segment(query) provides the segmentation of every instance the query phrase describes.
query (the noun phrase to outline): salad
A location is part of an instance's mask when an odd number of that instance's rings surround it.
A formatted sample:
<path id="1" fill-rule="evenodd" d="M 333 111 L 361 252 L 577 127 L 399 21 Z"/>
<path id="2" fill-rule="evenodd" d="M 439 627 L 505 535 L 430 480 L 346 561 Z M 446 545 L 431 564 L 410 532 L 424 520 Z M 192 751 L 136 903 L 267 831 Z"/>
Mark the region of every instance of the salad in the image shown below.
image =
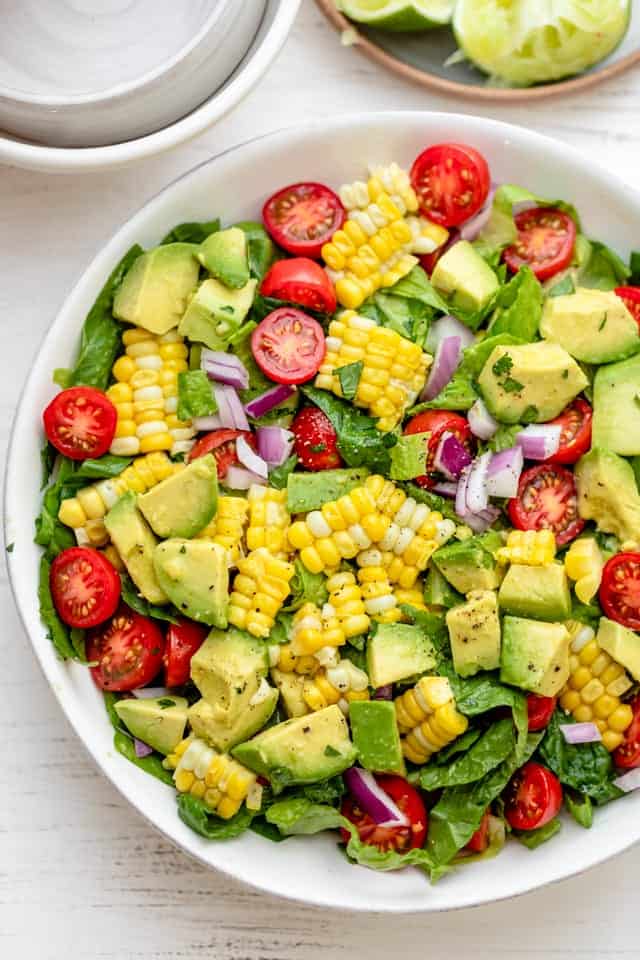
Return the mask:
<path id="1" fill-rule="evenodd" d="M 417 865 L 434 881 L 453 867 L 496 854 L 508 839 L 534 849 L 562 828 L 561 808 L 587 829 L 597 808 L 640 786 L 640 416 L 640 254 L 627 265 L 614 251 L 584 233 L 578 213 L 567 199 L 543 198 L 512 184 L 493 185 L 486 159 L 468 144 L 430 144 L 406 170 L 396 163 L 370 167 L 368 175 L 338 187 L 306 181 L 283 187 L 263 203 L 261 222 L 179 224 L 153 249 L 132 248 L 115 268 L 85 320 L 75 367 L 53 373 L 60 390 L 44 411 L 44 495 L 35 538 L 43 548 L 38 592 L 42 619 L 60 657 L 85 663 L 102 695 L 119 753 L 175 790 L 179 817 L 202 836 L 219 841 L 252 830 L 271 840 L 330 831 L 353 862 L 382 871 Z"/>

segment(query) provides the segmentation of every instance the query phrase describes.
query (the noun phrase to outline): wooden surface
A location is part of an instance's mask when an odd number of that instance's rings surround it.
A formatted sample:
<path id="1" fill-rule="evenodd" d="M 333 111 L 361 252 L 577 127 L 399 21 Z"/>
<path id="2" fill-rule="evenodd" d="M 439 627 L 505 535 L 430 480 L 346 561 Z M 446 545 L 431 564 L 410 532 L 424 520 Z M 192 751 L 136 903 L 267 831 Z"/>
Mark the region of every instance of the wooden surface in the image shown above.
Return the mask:
<path id="1" fill-rule="evenodd" d="M 419 952 L 433 960 L 472 957 L 476 960 L 620 960 L 639 957 L 636 910 L 640 865 L 640 847 L 588 874 L 512 902 L 448 915 L 406 919 L 332 914 L 269 898 L 204 870 L 163 841 L 96 772 L 60 712 L 39 671 L 14 609 L 3 567 L 0 573 L 0 724 L 3 746 L 0 768 L 0 958 L 144 960 L 293 960 L 367 958 L 374 960 Z M 50 177 L 0 167 L 0 351 L 3 361 L 0 382 L 0 441 L 4 451 L 19 390 L 42 334 L 82 269 L 115 228 L 165 183 L 216 152 L 249 137 L 314 116 L 365 109 L 412 108 L 460 110 L 460 102 L 434 96 L 387 75 L 351 50 L 339 47 L 336 35 L 311 0 L 305 1 L 293 34 L 269 75 L 248 101 L 216 129 L 172 154 L 125 171 L 82 178 Z M 485 115 L 524 124 L 570 142 L 607 164 L 616 176 L 635 182 L 640 151 L 640 71 L 633 71 L 581 96 L 523 109 L 486 106 Z"/>

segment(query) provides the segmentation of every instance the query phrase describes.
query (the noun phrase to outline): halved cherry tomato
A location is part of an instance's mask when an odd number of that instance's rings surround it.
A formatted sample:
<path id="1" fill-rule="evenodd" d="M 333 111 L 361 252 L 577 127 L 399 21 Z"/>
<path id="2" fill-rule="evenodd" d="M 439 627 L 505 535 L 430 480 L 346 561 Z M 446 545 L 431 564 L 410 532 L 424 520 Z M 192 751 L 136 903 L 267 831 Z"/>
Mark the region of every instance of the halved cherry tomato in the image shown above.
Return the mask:
<path id="1" fill-rule="evenodd" d="M 462 144 L 446 143 L 432 146 L 423 151 L 414 161 L 411 171 L 411 183 L 417 195 L 422 212 L 431 220 L 446 227 L 458 226 L 474 216 L 482 207 L 487 199 L 490 185 L 490 174 L 486 160 L 477 150 Z"/>
<path id="2" fill-rule="evenodd" d="M 617 767 L 623 769 L 632 769 L 640 766 L 640 695 L 637 695 L 631 703 L 633 714 L 633 719 L 625 734 L 625 738 L 622 744 L 614 751 L 613 756 L 614 762 Z"/>
<path id="3" fill-rule="evenodd" d="M 105 620 L 113 614 L 119 603 L 121 588 L 120 576 L 106 557 L 94 549 L 83 547 L 73 547 L 62 551 L 53 561 L 50 572 L 50 586 L 54 604 L 61 619 L 71 627 L 82 628 L 93 627 Z"/>
<path id="4" fill-rule="evenodd" d="M 301 409 L 290 426 L 294 436 L 294 449 L 301 463 L 307 470 L 316 471 L 338 468 L 344 464 L 337 448 L 337 434 L 330 420 L 318 407 L 309 406 Z"/>
<path id="5" fill-rule="evenodd" d="M 616 288 L 615 293 L 621 298 L 640 327 L 640 287 L 626 286 Z"/>
<path id="6" fill-rule="evenodd" d="M 632 630 L 640 630 L 640 552 L 623 552 L 611 557 L 604 566 L 599 594 L 600 603 L 606 616 Z"/>
<path id="7" fill-rule="evenodd" d="M 467 844 L 465 850 L 476 853 L 481 853 L 485 851 L 489 844 L 489 809 L 484 814 L 478 830 L 473 835 Z"/>
<path id="8" fill-rule="evenodd" d="M 59 452 L 73 460 L 81 460 L 100 457 L 108 451 L 115 433 L 117 422 L 117 412 L 113 403 L 103 392 L 91 387 L 78 386 L 63 390 L 52 400 L 43 413 L 44 428 L 48 439 Z"/>
<path id="9" fill-rule="evenodd" d="M 545 697 L 530 693 L 527 696 L 528 726 L 528 731 L 533 732 L 542 730 L 547 727 L 555 710 L 557 701 L 557 697 Z"/>
<path id="10" fill-rule="evenodd" d="M 543 826 L 554 818 L 561 808 L 563 794 L 560 782 L 553 772 L 544 766 L 534 762 L 528 762 L 515 775 L 506 790 L 505 803 L 505 816 L 511 827 L 517 830 L 533 830 Z"/>
<path id="11" fill-rule="evenodd" d="M 311 309 L 327 313 L 335 312 L 337 305 L 335 290 L 327 273 L 317 262 L 306 257 L 278 260 L 269 270 L 262 281 L 260 289 L 262 295 L 298 304 Z"/>
<path id="12" fill-rule="evenodd" d="M 534 466 L 524 471 L 520 478 L 517 497 L 509 501 L 508 510 L 511 521 L 516 528 L 522 530 L 533 530 L 550 529 L 554 532 L 558 546 L 562 546 L 577 537 L 584 527 L 584 521 L 578 514 L 576 485 L 573 474 L 562 467 L 546 463 Z"/>
<path id="13" fill-rule="evenodd" d="M 403 431 L 405 435 L 420 433 L 431 433 L 428 443 L 427 462 L 427 475 L 416 477 L 414 481 L 420 486 L 429 489 L 433 487 L 440 477 L 433 465 L 434 460 L 441 437 L 446 432 L 452 433 L 467 449 L 472 456 L 475 452 L 475 440 L 466 418 L 450 411 L 434 410 L 418 414 L 410 420 Z"/>
<path id="14" fill-rule="evenodd" d="M 549 463 L 573 464 L 591 447 L 592 419 L 593 415 L 591 406 L 581 398 L 577 398 L 556 418 L 548 423 L 552 425 L 557 425 L 561 427 L 560 447 L 556 453 L 545 461 Z"/>
<path id="15" fill-rule="evenodd" d="M 352 797 L 348 796 L 342 801 L 341 813 L 356 826 L 361 841 L 376 847 L 383 852 L 392 851 L 403 852 L 423 846 L 426 837 L 428 818 L 424 803 L 419 793 L 402 777 L 390 775 L 376 776 L 377 784 L 389 795 L 409 821 L 408 826 L 394 827 L 379 827 L 372 818 L 360 808 Z M 347 843 L 350 837 L 348 831 L 341 829 L 342 840 Z"/>
<path id="16" fill-rule="evenodd" d="M 321 326 L 315 319 L 292 307 L 282 307 L 273 311 L 264 318 L 252 334 L 251 341 L 252 352 L 259 367 L 269 378 L 277 382 L 287 384 L 299 384 L 310 380 L 316 373 L 324 358 L 326 350 L 325 337 Z"/>
<path id="17" fill-rule="evenodd" d="M 552 207 L 538 207 L 517 214 L 514 219 L 518 234 L 517 242 L 505 250 L 503 257 L 509 269 L 515 274 L 523 265 L 528 265 L 540 281 L 546 280 L 570 265 L 573 255 L 576 237 L 576 225 L 572 218 L 564 212 Z"/>
<path id="18" fill-rule="evenodd" d="M 278 245 L 291 254 L 315 258 L 319 258 L 323 244 L 329 241 L 334 233 L 343 225 L 346 215 L 343 205 L 336 193 L 324 185 L 313 182 L 303 182 L 284 187 L 269 198 L 263 208 L 263 218 L 266 228 Z"/>
<path id="19" fill-rule="evenodd" d="M 243 436 L 249 445 L 255 450 L 256 444 L 254 435 L 250 432 L 226 428 L 222 428 L 206 434 L 197 441 L 188 454 L 187 461 L 190 462 L 211 452 L 216 460 L 218 479 L 224 479 L 230 466 L 239 463 L 236 451 L 236 441 L 238 437 Z"/>
<path id="20" fill-rule="evenodd" d="M 169 624 L 166 637 L 166 645 L 163 659 L 165 668 L 165 682 L 167 687 L 179 686 L 189 681 L 191 659 L 204 641 L 208 632 L 207 628 L 193 621 L 181 618 L 179 624 Z"/>
<path id="21" fill-rule="evenodd" d="M 452 228 L 449 238 L 447 241 L 430 254 L 425 254 L 419 255 L 420 264 L 430 277 L 439 260 L 442 256 L 453 244 L 459 240 L 460 232 L 456 228 Z"/>
<path id="22" fill-rule="evenodd" d="M 122 604 L 111 618 L 87 634 L 86 647 L 87 660 L 96 664 L 91 670 L 94 681 L 99 688 L 112 691 L 130 691 L 146 685 L 156 676 L 162 665 L 165 641 L 162 632 L 154 621 L 135 612 Z"/>

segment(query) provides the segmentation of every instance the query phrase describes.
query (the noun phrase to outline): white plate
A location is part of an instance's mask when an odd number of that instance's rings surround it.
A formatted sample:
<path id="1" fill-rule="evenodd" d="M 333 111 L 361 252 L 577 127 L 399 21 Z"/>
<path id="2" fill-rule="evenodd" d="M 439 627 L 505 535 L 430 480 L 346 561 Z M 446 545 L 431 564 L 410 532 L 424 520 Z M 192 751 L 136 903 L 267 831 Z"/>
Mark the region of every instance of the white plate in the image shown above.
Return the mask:
<path id="1" fill-rule="evenodd" d="M 303 179 L 324 181 L 334 187 L 363 175 L 366 163 L 397 161 L 406 166 L 426 144 L 451 139 L 470 143 L 488 156 L 494 180 L 518 182 L 539 193 L 576 203 L 588 233 L 627 255 L 637 243 L 640 196 L 575 150 L 533 132 L 488 120 L 457 115 L 398 112 L 323 119 L 320 123 L 259 138 L 214 158 L 173 183 L 126 223 L 89 266 L 59 312 L 35 360 L 18 409 L 8 460 L 6 484 L 6 542 L 16 544 L 9 558 L 9 572 L 18 607 L 40 663 L 67 716 L 97 764 L 130 802 L 172 841 L 204 863 L 271 893 L 335 908 L 397 912 L 453 909 L 509 897 L 582 871 L 627 848 L 640 838 L 640 795 L 629 796 L 599 811 L 589 834 L 567 819 L 559 836 L 533 853 L 512 842 L 497 859 L 461 868 L 431 887 L 417 870 L 385 875 L 348 864 L 330 837 L 296 838 L 279 845 L 250 833 L 233 841 L 211 844 L 190 831 L 177 817 L 174 791 L 140 771 L 112 750 L 112 733 L 100 697 L 85 667 L 59 662 L 39 620 L 36 595 L 40 550 L 32 543 L 33 519 L 39 509 L 41 412 L 56 391 L 50 379 L 53 368 L 70 365 L 84 316 L 114 265 L 134 242 L 152 247 L 176 222 L 221 217 L 227 222 L 258 216 L 264 198 L 280 186 Z"/>

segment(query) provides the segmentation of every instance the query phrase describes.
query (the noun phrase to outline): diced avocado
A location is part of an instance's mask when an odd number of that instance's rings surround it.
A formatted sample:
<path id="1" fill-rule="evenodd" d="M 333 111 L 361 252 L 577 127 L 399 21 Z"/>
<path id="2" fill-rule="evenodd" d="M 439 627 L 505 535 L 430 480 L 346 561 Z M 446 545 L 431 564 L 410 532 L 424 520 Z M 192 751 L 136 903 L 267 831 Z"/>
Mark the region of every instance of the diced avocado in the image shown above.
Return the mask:
<path id="1" fill-rule="evenodd" d="M 187 305 L 188 300 L 196 288 L 200 267 L 195 257 L 197 245 L 185 243 L 173 243 L 159 246 L 139 256 L 128 271 L 114 297 L 113 314 L 116 318 L 145 329 L 157 335 L 162 335 L 178 325 Z"/>
<path id="2" fill-rule="evenodd" d="M 600 620 L 597 636 L 597 641 L 601 648 L 605 651 L 618 663 L 625 667 L 636 681 L 640 681 L 640 636 L 633 631 L 603 616 Z"/>
<path id="3" fill-rule="evenodd" d="M 452 588 L 448 582 L 435 566 L 431 566 L 426 576 L 424 590 L 424 600 L 427 605 L 444 607 L 448 609 L 464 601 L 462 595 Z"/>
<path id="4" fill-rule="evenodd" d="M 433 285 L 449 302 L 451 306 L 470 313 L 483 310 L 495 295 L 500 286 L 498 278 L 491 268 L 468 241 L 459 241 L 443 254 L 433 271 L 431 281 Z"/>
<path id="5" fill-rule="evenodd" d="M 546 697 L 555 696 L 565 685 L 569 676 L 569 651 L 570 635 L 564 624 L 543 622 L 507 616 L 503 619 L 503 628 L 500 678 L 503 682 Z"/>
<path id="6" fill-rule="evenodd" d="M 114 706 L 117 714 L 133 736 L 141 740 L 158 752 L 166 755 L 172 752 L 184 737 L 188 711 L 188 702 L 185 698 L 170 695 L 164 697 L 139 699 L 134 698 L 117 700 Z"/>
<path id="7" fill-rule="evenodd" d="M 325 470 L 314 473 L 290 473 L 287 480 L 287 503 L 288 509 L 292 514 L 306 512 L 321 508 L 326 502 L 335 500 L 361 485 L 369 474 L 369 470 L 363 467 L 345 469 Z"/>
<path id="8" fill-rule="evenodd" d="M 193 620 L 221 628 L 225 628 L 227 624 L 228 590 L 229 581 L 228 568 L 228 552 L 222 545 L 206 540 L 189 540 L 174 538 L 158 544 L 153 552 L 153 567 L 162 589 L 178 609 Z"/>
<path id="9" fill-rule="evenodd" d="M 640 332 L 636 321 L 621 298 L 612 291 L 579 288 L 575 293 L 547 298 L 544 306 L 540 332 L 545 339 L 559 344 L 572 356 L 582 362 L 598 364 L 625 359 L 640 350 Z"/>
<path id="10" fill-rule="evenodd" d="M 227 753 L 230 748 L 254 735 L 266 724 L 276 707 L 279 695 L 278 690 L 272 687 L 262 677 L 258 689 L 243 710 L 230 725 L 222 722 L 216 705 L 202 698 L 189 708 L 189 723 L 194 733 L 205 740 L 218 751 Z"/>
<path id="11" fill-rule="evenodd" d="M 499 420 L 505 423 L 532 422 L 545 422 L 554 418 L 588 385 L 588 378 L 572 357 L 560 345 L 546 341 L 520 345 L 498 345 L 491 353 L 478 378 L 478 383 L 485 401 L 491 413 Z"/>
<path id="12" fill-rule="evenodd" d="M 245 232 L 237 227 L 233 227 L 214 233 L 207 237 L 198 250 L 197 257 L 204 268 L 215 278 L 221 281 L 225 286 L 236 289 L 244 287 L 250 278 L 247 251 L 247 238 Z"/>
<path id="13" fill-rule="evenodd" d="M 303 717 L 293 718 L 269 728 L 248 741 L 233 748 L 232 755 L 250 769 L 278 783 L 297 784 L 307 784 L 327 779 L 341 773 L 355 762 L 357 752 L 350 739 L 346 721 L 338 705 L 333 705 Z"/>
<path id="14" fill-rule="evenodd" d="M 546 566 L 535 566 L 512 564 L 509 568 L 501 585 L 498 597 L 501 610 L 515 616 L 551 621 L 569 619 L 571 612 L 571 599 L 568 579 L 561 563 L 554 562 Z"/>
<path id="15" fill-rule="evenodd" d="M 259 688 L 261 680 L 266 676 L 268 663 L 267 647 L 263 642 L 240 630 L 232 627 L 225 631 L 213 629 L 191 659 L 191 678 L 205 700 L 214 706 L 220 719 L 229 725 L 239 717 Z"/>
<path id="16" fill-rule="evenodd" d="M 601 367 L 597 370 L 594 381 L 593 437 L 592 442 L 594 447 L 600 447 L 624 456 L 640 455 L 640 355 L 622 362 Z"/>
<path id="17" fill-rule="evenodd" d="M 633 469 L 628 462 L 616 454 L 600 448 L 595 447 L 580 460 L 574 469 L 578 495 L 578 510 L 581 517 L 586 520 L 594 520 L 598 528 L 605 532 L 615 534 L 621 542 L 640 539 L 640 499 Z"/>
<path id="18" fill-rule="evenodd" d="M 473 537 L 465 541 L 448 544 L 434 553 L 432 560 L 436 568 L 459 593 L 465 594 L 475 590 L 494 590 L 500 585 L 503 573 L 496 560 L 493 551 L 503 545 L 499 535 L 492 533 L 478 537 Z"/>
<path id="19" fill-rule="evenodd" d="M 124 564 L 133 582 L 143 596 L 152 603 L 159 604 L 167 603 L 169 598 L 162 587 L 155 571 L 153 559 L 157 541 L 152 531 L 136 506 L 137 496 L 130 490 L 118 500 L 105 516 L 104 521 L 106 529 Z"/>
<path id="20" fill-rule="evenodd" d="M 218 491 L 216 461 L 212 453 L 194 460 L 182 470 L 168 477 L 153 487 L 146 493 L 138 496 L 138 506 L 155 533 L 162 538 L 191 538 L 210 522 L 216 512 Z"/>
<path id="21" fill-rule="evenodd" d="M 436 664 L 436 656 L 432 642 L 424 633 L 423 629 L 416 625 L 393 623 L 382 623 L 377 626 L 376 632 L 368 639 L 366 652 L 367 670 L 372 686 L 378 688 L 432 670 Z"/>
<path id="22" fill-rule="evenodd" d="M 400 481 L 411 480 L 426 473 L 428 443 L 431 437 L 431 433 L 417 433 L 400 437 L 397 443 L 390 449 L 390 458 L 391 462 L 389 474 L 390 479 Z"/>
<path id="23" fill-rule="evenodd" d="M 271 677 L 279 691 L 287 717 L 301 717 L 311 712 L 303 697 L 305 677 L 294 673 L 287 673 L 274 668 L 271 672 Z"/>
<path id="24" fill-rule="evenodd" d="M 470 592 L 466 602 L 449 610 L 446 615 L 455 671 L 462 677 L 473 676 L 481 670 L 496 670 L 500 664 L 501 634 L 496 593 L 492 590 L 478 590 Z"/>
<path id="25" fill-rule="evenodd" d="M 405 766 L 396 719 L 395 705 L 389 701 L 373 700 L 371 701 L 355 701 L 350 704 L 349 717 L 354 745 L 357 751 L 360 764 L 366 769 L 376 773 L 395 773 L 405 776 Z"/>
<path id="26" fill-rule="evenodd" d="M 191 340 L 203 343 L 210 348 L 216 350 L 225 349 L 231 336 L 240 328 L 252 305 L 256 291 L 257 281 L 251 278 L 241 289 L 233 290 L 225 286 L 213 277 L 202 283 L 189 303 L 178 327 L 179 333 Z"/>

